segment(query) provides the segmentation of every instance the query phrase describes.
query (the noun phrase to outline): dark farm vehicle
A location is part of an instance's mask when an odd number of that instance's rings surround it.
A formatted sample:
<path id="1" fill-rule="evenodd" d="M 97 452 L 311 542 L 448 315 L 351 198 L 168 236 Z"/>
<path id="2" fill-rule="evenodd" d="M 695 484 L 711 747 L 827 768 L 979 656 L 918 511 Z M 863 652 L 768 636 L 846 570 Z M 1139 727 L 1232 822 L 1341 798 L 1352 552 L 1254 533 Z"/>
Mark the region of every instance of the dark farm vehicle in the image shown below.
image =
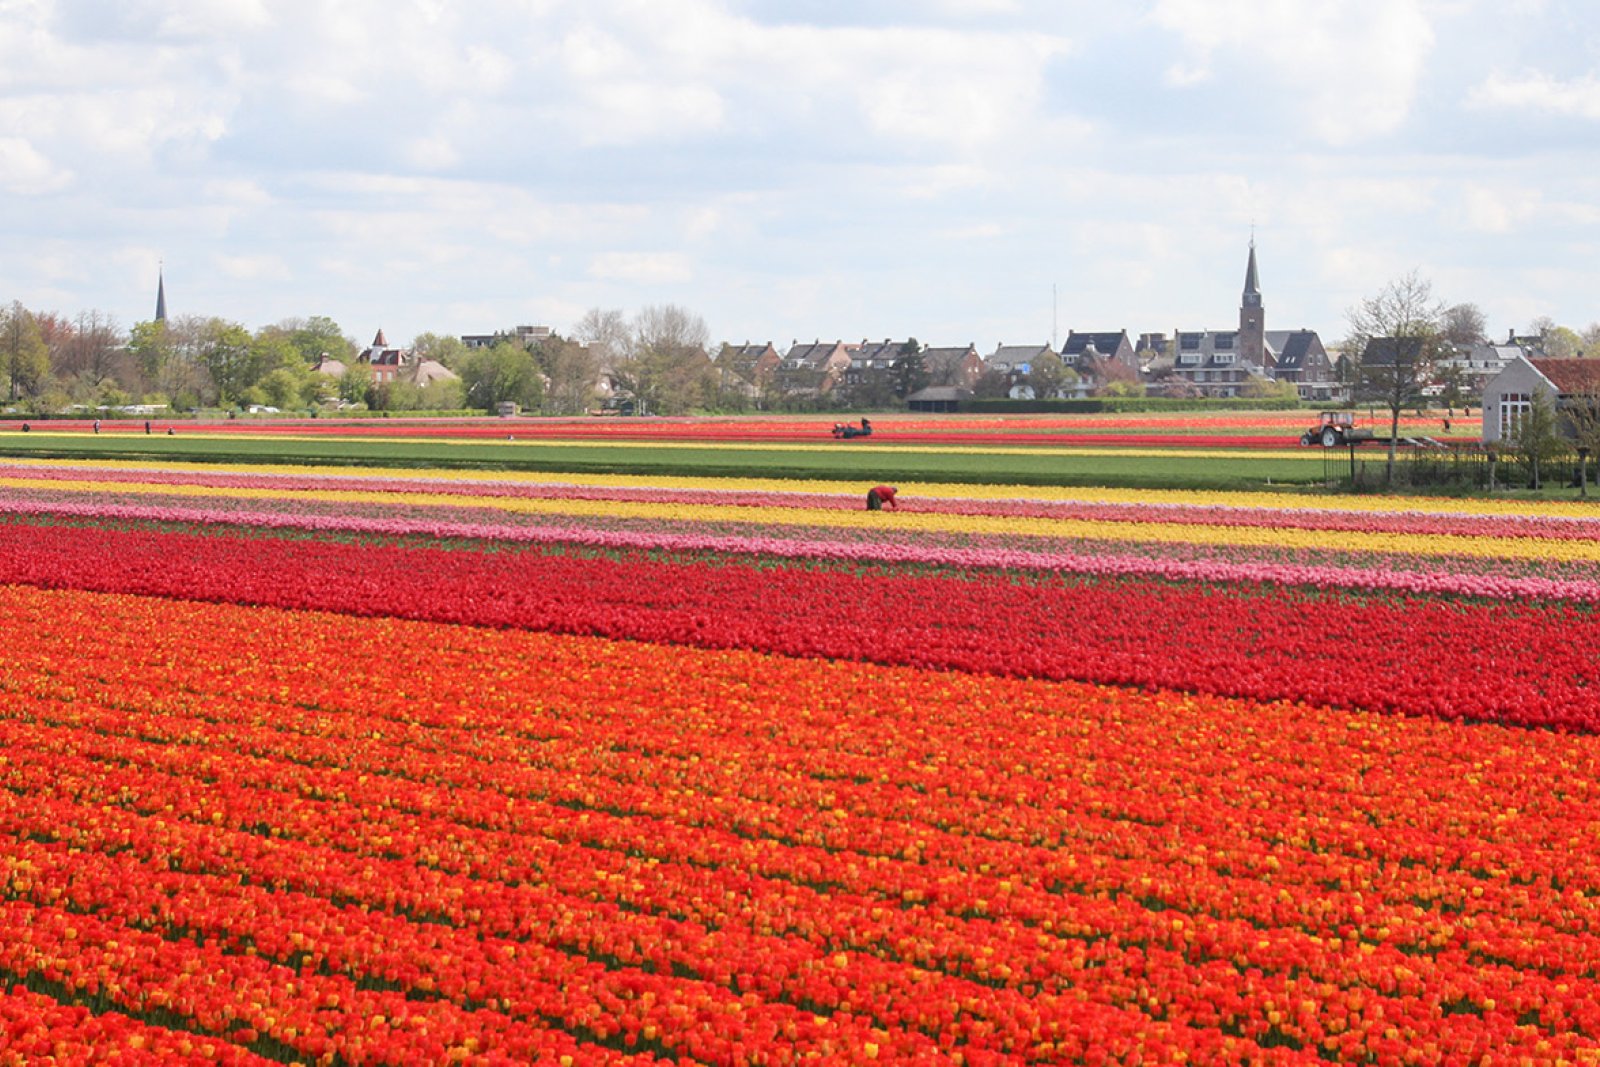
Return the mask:
<path id="1" fill-rule="evenodd" d="M 860 420 L 859 428 L 852 424 L 835 423 L 832 429 L 832 436 L 836 438 L 847 439 L 864 436 L 871 436 L 873 431 L 870 421 L 865 417 Z"/>
<path id="2" fill-rule="evenodd" d="M 1378 439 L 1371 428 L 1355 426 L 1353 413 L 1346 411 L 1322 411 L 1319 416 L 1319 424 L 1304 431 L 1299 442 L 1304 446 L 1320 445 L 1329 448 L 1350 444 L 1373 441 Z"/>

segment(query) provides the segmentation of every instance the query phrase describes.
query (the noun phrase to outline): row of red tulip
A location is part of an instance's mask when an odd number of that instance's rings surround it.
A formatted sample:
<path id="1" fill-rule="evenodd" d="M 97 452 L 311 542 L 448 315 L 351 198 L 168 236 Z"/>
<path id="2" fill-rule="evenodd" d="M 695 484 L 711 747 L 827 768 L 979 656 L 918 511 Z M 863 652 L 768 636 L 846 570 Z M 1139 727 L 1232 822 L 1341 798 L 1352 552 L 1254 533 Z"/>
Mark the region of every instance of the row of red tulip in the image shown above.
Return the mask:
<path id="1" fill-rule="evenodd" d="M 1283 698 L 1428 716 L 1590 729 L 1600 723 L 1600 618 L 1582 604 L 1480 602 L 1377 594 L 1347 595 L 1239 583 L 1227 586 L 1133 578 L 1018 576 L 1000 571 L 770 565 L 764 561 L 566 553 L 557 550 L 461 551 L 427 546 L 0 524 L 0 581 L 597 635 L 705 647 L 734 647 L 934 668 L 1180 689 L 1269 700 Z"/>
<path id="2" fill-rule="evenodd" d="M 0 1065 L 100 1063 L 144 1067 L 238 1065 L 242 1067 L 273 1062 L 226 1041 L 150 1025 L 115 1011 L 94 1013 L 84 1006 L 64 1004 L 52 997 L 17 986 L 0 990 Z"/>
<path id="3" fill-rule="evenodd" d="M 1287 1063 L 1326 1053 L 1425 1063 L 1496 1049 L 1552 1059 L 1600 1039 L 1591 906 L 1600 878 L 1583 841 L 1600 805 L 1600 744 L 1595 739 L 1117 690 L 398 622 L 14 589 L 0 595 L 2 703 L 0 833 L 18 845 L 4 872 L 6 969 L 59 985 L 111 988 L 130 1015 L 159 1007 L 219 1035 L 250 1031 L 305 1051 L 394 1060 L 469 1051 L 548 1049 L 562 1038 L 598 1056 L 599 1027 L 712 1063 L 812 1052 L 916 1058 L 959 1047 L 969 1060 L 1073 1057 L 1087 1045 L 1232 1059 L 1261 1044 Z M 357 1017 L 398 1011 L 420 1021 L 373 1034 Z M 179 978 L 192 966 L 229 979 L 222 989 Z M 365 685 L 348 686 L 349 663 L 362 662 Z"/>

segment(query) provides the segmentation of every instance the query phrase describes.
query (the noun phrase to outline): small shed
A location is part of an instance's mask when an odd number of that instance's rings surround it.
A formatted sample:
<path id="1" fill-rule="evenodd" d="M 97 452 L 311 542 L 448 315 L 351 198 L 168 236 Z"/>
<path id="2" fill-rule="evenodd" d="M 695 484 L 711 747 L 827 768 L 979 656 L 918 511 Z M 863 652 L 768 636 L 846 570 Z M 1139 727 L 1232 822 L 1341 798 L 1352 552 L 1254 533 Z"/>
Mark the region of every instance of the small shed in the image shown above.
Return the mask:
<path id="1" fill-rule="evenodd" d="M 972 399 L 973 395 L 971 390 L 955 386 L 930 386 L 911 394 L 907 398 L 908 408 L 913 411 L 935 413 L 960 411 L 964 405 Z"/>

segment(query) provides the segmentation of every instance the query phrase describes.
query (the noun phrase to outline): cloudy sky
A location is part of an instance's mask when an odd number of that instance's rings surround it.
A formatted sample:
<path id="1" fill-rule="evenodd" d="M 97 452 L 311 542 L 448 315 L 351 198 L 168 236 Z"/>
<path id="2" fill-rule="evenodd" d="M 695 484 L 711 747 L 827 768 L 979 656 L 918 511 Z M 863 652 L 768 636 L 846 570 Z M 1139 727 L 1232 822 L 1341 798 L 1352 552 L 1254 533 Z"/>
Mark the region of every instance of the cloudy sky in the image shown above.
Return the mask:
<path id="1" fill-rule="evenodd" d="M 1546 315 L 1579 329 L 1600 317 L 1600 6 L 1589 0 L 162 0 L 0 0 L 0 299 L 65 314 L 99 309 L 125 326 L 152 317 L 158 262 L 164 262 L 171 313 L 217 315 L 255 327 L 295 316 L 330 315 L 353 337 L 486 332 L 528 322 L 569 329 L 586 309 L 677 303 L 703 315 L 716 341 L 914 337 L 935 344 L 1038 342 L 1071 329 L 1215 329 L 1233 324 L 1253 225 L 1270 328 L 1313 327 L 1337 339 L 1353 302 L 1414 267 L 1450 302 L 1476 301 L 1498 332 Z"/>

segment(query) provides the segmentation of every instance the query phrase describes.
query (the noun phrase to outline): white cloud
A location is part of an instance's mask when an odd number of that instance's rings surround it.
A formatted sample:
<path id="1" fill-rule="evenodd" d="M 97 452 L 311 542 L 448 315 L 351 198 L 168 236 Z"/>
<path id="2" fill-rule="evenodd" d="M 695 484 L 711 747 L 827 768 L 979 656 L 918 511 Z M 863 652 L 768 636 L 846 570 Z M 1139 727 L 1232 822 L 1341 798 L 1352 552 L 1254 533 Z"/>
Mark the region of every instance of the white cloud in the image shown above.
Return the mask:
<path id="1" fill-rule="evenodd" d="M 148 0 L 143 6 L 149 8 L 164 35 L 208 39 L 232 34 L 253 32 L 267 25 L 271 20 L 265 0 Z"/>
<path id="2" fill-rule="evenodd" d="M 1002 14 L 1017 14 L 1023 9 L 1019 0 L 937 0 L 929 6 L 943 13 L 954 16 L 963 17 L 978 15 L 987 16 Z"/>
<path id="3" fill-rule="evenodd" d="M 461 154 L 446 136 L 438 136 L 414 138 L 406 143 L 403 150 L 405 158 L 419 169 L 433 172 L 449 170 L 461 161 Z"/>
<path id="4" fill-rule="evenodd" d="M 1507 234 L 1516 230 L 1534 216 L 1540 206 L 1538 194 L 1522 189 L 1494 187 L 1483 184 L 1473 183 L 1462 189 L 1462 217 L 1469 226 L 1481 232 L 1493 234 Z"/>
<path id="5" fill-rule="evenodd" d="M 1184 88 L 1201 84 L 1210 80 L 1213 72 L 1208 60 L 1204 61 L 1177 61 L 1167 67 L 1163 74 L 1164 83 L 1174 87 Z"/>
<path id="6" fill-rule="evenodd" d="M 215 261 L 219 269 L 225 276 L 242 281 L 281 281 L 293 276 L 288 264 L 276 255 L 251 255 L 249 256 L 218 256 Z"/>
<path id="7" fill-rule="evenodd" d="M 1169 86 L 1191 86 L 1223 76 L 1265 75 L 1297 108 L 1319 138 L 1333 144 L 1346 144 L 1399 129 L 1408 116 L 1436 36 L 1422 0 L 1324 0 L 1315 4 L 1294 0 L 1159 0 L 1150 16 L 1152 23 L 1180 35 L 1186 53 L 1164 72 Z"/>
<path id="8" fill-rule="evenodd" d="M 15 137 L 0 137 L 0 188 L 9 193 L 20 195 L 36 195 L 56 190 L 70 182 L 72 177 L 70 172 L 57 167 L 27 140 Z"/>
<path id="9" fill-rule="evenodd" d="M 1600 120 L 1600 78 L 1591 75 L 1569 80 L 1557 79 L 1543 73 L 1531 73 L 1516 77 L 1497 72 L 1489 75 L 1469 96 L 1469 103 L 1477 107 L 1535 111 L 1590 120 Z"/>
<path id="10" fill-rule="evenodd" d="M 273 197 L 257 182 L 239 179 L 218 179 L 205 182 L 202 188 L 204 196 L 209 202 L 237 207 L 254 209 L 268 206 L 273 203 Z"/>
<path id="11" fill-rule="evenodd" d="M 960 241 L 979 241 L 992 239 L 1006 235 L 1009 231 L 1008 227 L 995 223 L 978 223 L 970 225 L 950 228 L 940 232 L 939 236 L 945 239 Z"/>
<path id="12" fill-rule="evenodd" d="M 662 252 L 618 252 L 601 253 L 592 259 L 588 271 L 589 276 L 597 279 L 652 284 L 685 282 L 692 278 L 693 272 L 687 256 L 678 253 Z"/>

